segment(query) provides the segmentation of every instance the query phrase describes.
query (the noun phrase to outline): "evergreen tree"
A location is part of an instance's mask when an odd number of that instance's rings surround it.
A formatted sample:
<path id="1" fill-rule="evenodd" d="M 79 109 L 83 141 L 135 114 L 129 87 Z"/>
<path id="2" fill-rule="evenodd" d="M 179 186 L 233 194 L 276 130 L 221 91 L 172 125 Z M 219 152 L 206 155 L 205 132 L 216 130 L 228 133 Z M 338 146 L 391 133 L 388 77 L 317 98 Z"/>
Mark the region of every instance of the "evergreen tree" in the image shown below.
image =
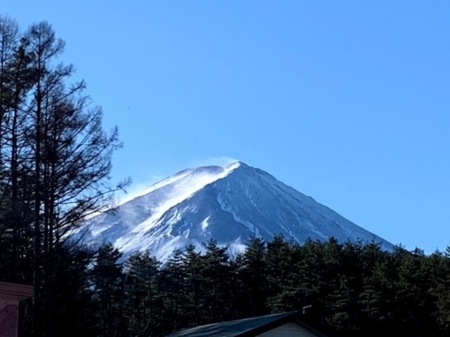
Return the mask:
<path id="1" fill-rule="evenodd" d="M 267 293 L 268 285 L 266 276 L 267 274 L 267 267 L 265 262 L 266 258 L 266 242 L 261 238 L 255 236 L 250 238 L 245 251 L 242 256 L 239 274 L 241 279 L 242 291 L 240 300 L 242 305 L 242 309 L 246 316 L 257 316 L 266 313 Z"/>
<path id="2" fill-rule="evenodd" d="M 89 282 L 89 267 L 93 262 L 93 253 L 83 247 L 69 248 L 62 245 L 55 248 L 54 253 L 53 262 L 55 265 L 53 269 L 54 274 L 49 276 L 47 285 L 43 290 L 41 303 L 40 304 L 44 310 L 41 316 L 43 329 L 46 336 L 51 336 L 68 337 L 76 335 L 81 335 L 87 337 L 97 337 L 97 332 L 95 328 L 97 322 L 94 318 L 97 314 L 93 300 L 94 293 Z"/>
<path id="3" fill-rule="evenodd" d="M 267 245 L 266 263 L 267 267 L 268 296 L 267 304 L 272 312 L 280 312 L 298 310 L 302 305 L 302 296 L 299 294 L 300 290 L 299 281 L 302 277 L 298 273 L 298 264 L 301 260 L 294 258 L 299 256 L 294 254 L 293 250 L 295 246 L 294 243 L 287 243 L 282 235 L 273 238 Z"/>
<path id="4" fill-rule="evenodd" d="M 164 299 L 164 315 L 165 320 L 164 323 L 167 327 L 167 332 L 175 331 L 183 327 L 191 326 L 185 319 L 184 309 L 187 303 L 186 286 L 186 276 L 183 259 L 183 253 L 181 250 L 177 250 L 171 258 L 167 262 L 161 271 L 161 289 Z"/>
<path id="5" fill-rule="evenodd" d="M 447 252 L 442 253 L 437 251 L 432 254 L 425 257 L 424 268 L 428 271 L 430 279 L 429 280 L 429 289 L 428 291 L 431 296 L 431 302 L 434 306 L 428 308 L 430 311 L 432 319 L 431 326 L 434 322 L 438 329 L 446 330 L 450 330 L 450 295 L 449 291 L 450 287 L 450 256 L 445 253 Z"/>
<path id="6" fill-rule="evenodd" d="M 205 245 L 206 251 L 202 258 L 204 267 L 204 292 L 205 320 L 207 323 L 221 321 L 232 318 L 232 314 L 230 297 L 230 293 L 233 289 L 232 281 L 229 262 L 229 257 L 226 252 L 228 247 L 219 247 L 216 240 L 210 239 Z"/>
<path id="7" fill-rule="evenodd" d="M 101 246 L 97 252 L 95 258 L 95 265 L 92 270 L 90 276 L 95 292 L 94 297 L 97 307 L 96 316 L 98 337 L 118 336 L 122 335 L 124 331 L 123 313 L 124 291 L 123 286 L 124 275 L 122 271 L 122 265 L 119 260 L 122 254 L 109 243 Z"/>
<path id="8" fill-rule="evenodd" d="M 388 308 L 389 299 L 393 297 L 393 286 L 390 280 L 391 276 L 389 263 L 388 253 L 381 250 L 380 245 L 370 243 L 363 246 L 360 257 L 360 265 L 362 276 L 362 287 L 358 294 L 357 304 L 360 309 L 360 323 L 363 329 L 372 331 L 377 330 L 390 319 L 387 308 Z"/>
<path id="9" fill-rule="evenodd" d="M 188 245 L 183 255 L 183 260 L 182 267 L 184 275 L 184 291 L 182 320 L 192 326 L 200 325 L 204 316 L 205 310 L 204 294 L 205 294 L 204 280 L 205 268 L 201 254 L 197 252 L 194 245 Z"/>
<path id="10" fill-rule="evenodd" d="M 128 336 L 138 337 L 142 336 L 157 336 L 161 329 L 162 317 L 162 299 L 159 287 L 159 271 L 160 263 L 147 252 L 143 253 L 137 253 L 129 257 L 125 264 L 127 270 L 125 280 L 125 307 L 124 314 L 126 321 Z"/>

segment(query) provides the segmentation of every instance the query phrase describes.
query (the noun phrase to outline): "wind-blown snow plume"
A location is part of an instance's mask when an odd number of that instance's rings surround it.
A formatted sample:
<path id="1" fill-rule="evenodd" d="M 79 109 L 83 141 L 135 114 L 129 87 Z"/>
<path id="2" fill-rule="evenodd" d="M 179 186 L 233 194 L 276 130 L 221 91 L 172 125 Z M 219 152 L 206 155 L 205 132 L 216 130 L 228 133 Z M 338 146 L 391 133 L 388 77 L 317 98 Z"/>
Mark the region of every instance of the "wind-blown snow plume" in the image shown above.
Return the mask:
<path id="1" fill-rule="evenodd" d="M 280 182 L 267 173 L 238 161 L 224 167 L 216 166 L 204 166 L 194 169 L 183 170 L 149 187 L 137 197 L 121 205 L 113 212 L 105 213 L 88 220 L 80 234 L 84 235 L 86 241 L 95 244 L 109 241 L 126 254 L 137 251 L 148 249 L 154 256 L 163 261 L 172 255 L 175 250 L 184 249 L 187 244 L 194 244 L 199 249 L 211 238 L 216 239 L 220 245 L 227 245 L 231 254 L 241 252 L 250 236 L 255 235 L 270 241 L 275 235 L 281 234 L 288 240 L 292 239 L 301 243 L 308 238 L 322 240 L 334 237 L 342 242 L 359 240 L 367 242 L 372 241 L 379 243 L 386 249 L 393 248 L 390 243 L 358 226 L 311 198 Z"/>

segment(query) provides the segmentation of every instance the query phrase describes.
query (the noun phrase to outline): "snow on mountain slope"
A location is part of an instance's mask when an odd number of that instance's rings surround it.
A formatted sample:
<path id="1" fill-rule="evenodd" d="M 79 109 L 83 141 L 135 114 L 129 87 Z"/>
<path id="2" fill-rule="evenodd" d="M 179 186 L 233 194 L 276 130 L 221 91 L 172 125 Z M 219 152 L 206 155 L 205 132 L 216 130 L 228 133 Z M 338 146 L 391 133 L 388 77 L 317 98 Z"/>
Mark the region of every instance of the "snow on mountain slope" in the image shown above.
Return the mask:
<path id="1" fill-rule="evenodd" d="M 163 261 L 170 257 L 176 249 L 183 249 L 188 244 L 193 244 L 201 250 L 203 243 L 214 237 L 220 245 L 228 245 L 230 254 L 234 254 L 244 249 L 246 240 L 254 234 L 268 240 L 279 234 L 301 243 L 308 238 L 321 240 L 325 240 L 332 236 L 341 242 L 349 241 L 379 242 L 386 249 L 392 249 L 392 244 L 349 221 L 332 210 L 277 180 L 269 174 L 263 171 L 238 162 L 224 168 L 215 166 L 202 167 L 182 171 L 150 187 L 142 195 L 119 206 L 115 211 L 101 214 L 88 220 L 82 231 L 87 241 L 96 244 L 109 241 L 126 254 L 136 251 L 148 249 L 154 256 Z"/>

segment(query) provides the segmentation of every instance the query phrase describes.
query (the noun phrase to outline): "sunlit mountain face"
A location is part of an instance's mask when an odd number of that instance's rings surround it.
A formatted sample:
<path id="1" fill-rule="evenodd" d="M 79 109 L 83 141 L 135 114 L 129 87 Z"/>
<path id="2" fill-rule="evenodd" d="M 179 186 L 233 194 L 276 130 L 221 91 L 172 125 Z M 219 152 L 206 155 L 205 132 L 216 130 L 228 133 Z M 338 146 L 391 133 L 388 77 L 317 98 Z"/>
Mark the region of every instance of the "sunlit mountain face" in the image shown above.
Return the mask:
<path id="1" fill-rule="evenodd" d="M 322 204 L 281 182 L 265 171 L 251 167 L 241 162 L 236 162 L 226 167 L 208 166 L 184 170 L 157 183 L 144 191 L 142 195 L 120 205 L 113 211 L 102 213 L 88 220 L 77 235 L 82 234 L 85 242 L 96 245 L 109 241 L 126 255 L 138 251 L 147 250 L 160 261 L 165 261 L 178 249 L 182 250 L 189 244 L 194 244 L 200 251 L 208 240 L 215 239 L 219 245 L 227 245 L 230 256 L 242 252 L 248 239 L 254 235 L 269 241 L 276 235 L 283 235 L 286 240 L 293 240 L 302 243 L 309 238 L 313 240 L 328 240 L 331 236 L 342 242 L 378 242 L 384 249 L 391 250 L 392 244 L 346 219 Z"/>

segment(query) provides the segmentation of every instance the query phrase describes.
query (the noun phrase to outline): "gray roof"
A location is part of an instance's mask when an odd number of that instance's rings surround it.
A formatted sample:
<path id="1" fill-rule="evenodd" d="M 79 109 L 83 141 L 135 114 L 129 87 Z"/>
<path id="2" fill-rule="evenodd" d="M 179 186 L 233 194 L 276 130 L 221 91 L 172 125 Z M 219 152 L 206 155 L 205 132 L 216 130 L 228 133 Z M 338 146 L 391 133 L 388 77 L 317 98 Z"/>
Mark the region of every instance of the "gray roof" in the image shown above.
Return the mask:
<path id="1" fill-rule="evenodd" d="M 269 330 L 296 319 L 298 316 L 297 310 L 292 312 L 281 313 L 236 320 L 205 325 L 204 325 L 175 332 L 165 337 L 205 337 L 209 336 L 222 337 L 237 337 L 252 336 Z"/>

